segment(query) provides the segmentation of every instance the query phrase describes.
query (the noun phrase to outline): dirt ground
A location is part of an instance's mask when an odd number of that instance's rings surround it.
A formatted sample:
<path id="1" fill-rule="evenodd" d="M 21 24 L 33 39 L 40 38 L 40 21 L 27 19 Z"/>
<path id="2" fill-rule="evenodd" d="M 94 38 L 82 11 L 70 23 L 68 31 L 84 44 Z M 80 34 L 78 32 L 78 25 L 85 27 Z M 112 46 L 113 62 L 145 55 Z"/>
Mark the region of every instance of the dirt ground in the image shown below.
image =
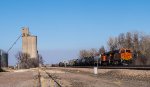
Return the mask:
<path id="1" fill-rule="evenodd" d="M 91 69 L 85 68 L 87 69 L 79 68 L 62 68 L 56 67 L 58 68 L 50 68 L 46 69 L 47 72 L 51 74 L 62 87 L 149 87 L 150 85 L 150 71 L 138 70 L 126 70 L 102 69 L 98 70 L 99 75 L 94 75 L 93 73 L 93 69 Z M 25 70 L 13 70 L 9 72 L 0 72 L 0 87 L 39 87 L 38 73 L 38 69 L 29 69 Z M 41 68 L 40 71 L 41 79 L 40 77 L 41 87 L 58 87 L 54 81 L 48 77 L 48 76 Z"/>
<path id="2" fill-rule="evenodd" d="M 16 70 L 18 71 L 4 72 L 0 72 L 0 87 L 36 87 L 34 85 L 36 81 L 35 81 L 33 77 L 36 75 L 36 72 L 35 72 L 31 70 Z"/>
<path id="3" fill-rule="evenodd" d="M 61 70 L 65 72 L 65 73 L 60 74 L 56 73 L 58 74 L 54 74 L 59 77 L 65 82 L 67 82 L 68 83 L 64 84 L 64 87 L 149 87 L 150 85 L 150 71 L 146 71 L 132 70 L 119 70 L 103 69 L 99 70 L 99 74 L 98 75 L 94 75 L 93 73 L 93 69 L 74 68 L 66 68 L 68 69 L 62 68 L 53 68 L 53 70 Z"/>

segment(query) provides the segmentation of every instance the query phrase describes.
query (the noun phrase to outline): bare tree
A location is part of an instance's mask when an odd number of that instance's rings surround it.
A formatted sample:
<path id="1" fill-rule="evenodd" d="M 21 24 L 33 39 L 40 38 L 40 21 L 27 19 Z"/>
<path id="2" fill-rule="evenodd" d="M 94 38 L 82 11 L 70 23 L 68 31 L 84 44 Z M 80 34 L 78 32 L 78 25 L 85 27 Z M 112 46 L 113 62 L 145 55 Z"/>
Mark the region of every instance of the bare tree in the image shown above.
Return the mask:
<path id="1" fill-rule="evenodd" d="M 81 50 L 79 56 L 80 54 L 80 58 L 84 58 L 89 56 L 87 51 L 85 50 Z"/>
<path id="2" fill-rule="evenodd" d="M 19 68 L 24 68 L 25 69 L 38 67 L 40 62 L 42 65 L 43 63 L 43 59 L 41 55 L 39 56 L 37 57 L 39 58 L 30 58 L 30 55 L 29 55 L 25 53 L 19 52 L 16 54 L 16 58 L 18 62 Z"/>
<path id="3" fill-rule="evenodd" d="M 126 48 L 127 48 L 131 49 L 132 47 L 132 36 L 131 32 L 127 32 L 126 35 L 126 42 L 125 40 Z"/>
<path id="4" fill-rule="evenodd" d="M 38 60 L 40 65 L 44 65 L 44 61 L 42 55 L 38 54 Z"/>
<path id="5" fill-rule="evenodd" d="M 20 52 L 19 51 L 16 55 L 16 60 L 17 58 L 19 68 L 29 68 L 28 65 L 27 60 L 28 62 L 29 56 L 30 55 Z"/>
<path id="6" fill-rule="evenodd" d="M 80 58 L 87 58 L 94 57 L 97 52 L 97 50 L 93 48 L 89 50 L 81 50 L 79 56 L 80 54 Z"/>
<path id="7" fill-rule="evenodd" d="M 97 50 L 93 48 L 89 50 L 90 57 L 94 57 L 97 52 Z"/>
<path id="8" fill-rule="evenodd" d="M 140 43 L 139 45 L 139 33 L 138 32 L 134 32 L 133 35 L 133 50 L 137 52 L 137 50 L 138 52 L 140 48 L 139 47 Z"/>
<path id="9" fill-rule="evenodd" d="M 117 37 L 114 38 L 110 37 L 107 43 L 110 50 L 113 51 L 111 50 L 116 50 L 118 47 L 118 41 Z"/>
<path id="10" fill-rule="evenodd" d="M 125 35 L 126 34 L 122 33 L 118 36 L 118 48 L 125 48 Z"/>
<path id="11" fill-rule="evenodd" d="M 150 35 L 144 35 L 141 40 L 140 42 L 141 44 L 140 43 L 141 49 L 141 54 L 145 56 L 143 57 L 147 58 L 144 60 L 147 60 L 146 64 L 149 65 L 150 65 Z"/>
<path id="12" fill-rule="evenodd" d="M 101 46 L 100 50 L 99 48 L 99 54 L 105 53 L 105 49 L 104 46 Z"/>

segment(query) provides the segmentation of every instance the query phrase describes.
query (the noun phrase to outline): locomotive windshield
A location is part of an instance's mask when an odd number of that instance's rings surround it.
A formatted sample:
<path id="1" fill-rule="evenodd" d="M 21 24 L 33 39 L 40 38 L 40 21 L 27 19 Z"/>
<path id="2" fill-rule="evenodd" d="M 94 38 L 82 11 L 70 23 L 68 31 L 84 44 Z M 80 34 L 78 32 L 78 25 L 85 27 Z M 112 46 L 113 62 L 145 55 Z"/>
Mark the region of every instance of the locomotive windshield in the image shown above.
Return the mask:
<path id="1" fill-rule="evenodd" d="M 125 53 L 125 50 L 121 50 L 121 53 Z"/>
<path id="2" fill-rule="evenodd" d="M 126 52 L 130 53 L 131 51 L 130 50 L 126 50 Z"/>

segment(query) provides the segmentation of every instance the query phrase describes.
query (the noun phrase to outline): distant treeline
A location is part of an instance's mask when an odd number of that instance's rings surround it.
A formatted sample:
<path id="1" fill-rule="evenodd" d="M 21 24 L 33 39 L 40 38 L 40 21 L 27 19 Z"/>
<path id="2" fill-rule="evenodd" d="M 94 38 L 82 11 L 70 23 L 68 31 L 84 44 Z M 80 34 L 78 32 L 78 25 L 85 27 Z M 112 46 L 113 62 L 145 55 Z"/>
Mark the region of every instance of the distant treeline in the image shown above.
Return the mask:
<path id="1" fill-rule="evenodd" d="M 116 37 L 110 37 L 107 43 L 108 43 L 109 50 L 115 50 L 121 48 L 126 48 L 131 49 L 134 55 L 133 56 L 133 63 L 136 65 L 150 65 L 150 35 L 145 34 L 140 32 L 129 32 L 125 33 L 122 33 L 120 34 Z"/>
<path id="2" fill-rule="evenodd" d="M 133 60 L 132 64 L 135 65 L 150 65 L 150 35 L 145 34 L 141 32 L 128 32 L 126 33 L 122 33 L 115 37 L 110 37 L 107 42 L 107 51 L 112 51 L 117 50 L 121 48 L 123 48 L 130 49 L 132 52 L 133 56 Z M 79 59 L 83 59 L 90 60 L 96 56 L 98 56 L 103 53 L 106 52 L 106 48 L 103 46 L 101 46 L 98 50 L 93 48 L 89 50 L 84 50 L 86 49 L 80 50 L 79 55 L 79 57 L 78 62 L 79 60 Z M 72 61 L 75 61 L 75 59 L 72 60 L 68 61 L 68 63 L 76 63 Z M 81 60 L 80 62 L 82 62 Z M 61 61 L 60 63 L 62 63 Z"/>

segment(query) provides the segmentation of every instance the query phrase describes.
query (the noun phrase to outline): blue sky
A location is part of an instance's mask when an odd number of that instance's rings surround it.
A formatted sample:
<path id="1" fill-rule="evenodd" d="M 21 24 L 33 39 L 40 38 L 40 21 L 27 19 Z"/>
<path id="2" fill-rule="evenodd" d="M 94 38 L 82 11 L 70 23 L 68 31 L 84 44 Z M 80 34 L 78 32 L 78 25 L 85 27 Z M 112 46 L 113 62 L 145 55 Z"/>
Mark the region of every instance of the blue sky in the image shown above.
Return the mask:
<path id="1" fill-rule="evenodd" d="M 21 28 L 27 25 L 30 29 L 31 33 L 38 36 L 38 50 L 43 56 L 46 63 L 55 63 L 62 60 L 66 60 L 78 57 L 79 50 L 83 49 L 98 48 L 102 45 L 106 45 L 107 39 L 111 36 L 116 36 L 120 33 L 130 31 L 137 31 L 144 32 L 148 34 L 150 33 L 150 0 L 0 0 L 0 38 L 1 42 L 0 44 L 0 48 L 7 51 L 10 46 L 14 41 L 21 33 Z M 21 49 L 21 38 L 19 41 L 10 52 L 9 57 L 9 61 L 10 65 L 14 65 L 16 62 L 14 55 Z"/>

